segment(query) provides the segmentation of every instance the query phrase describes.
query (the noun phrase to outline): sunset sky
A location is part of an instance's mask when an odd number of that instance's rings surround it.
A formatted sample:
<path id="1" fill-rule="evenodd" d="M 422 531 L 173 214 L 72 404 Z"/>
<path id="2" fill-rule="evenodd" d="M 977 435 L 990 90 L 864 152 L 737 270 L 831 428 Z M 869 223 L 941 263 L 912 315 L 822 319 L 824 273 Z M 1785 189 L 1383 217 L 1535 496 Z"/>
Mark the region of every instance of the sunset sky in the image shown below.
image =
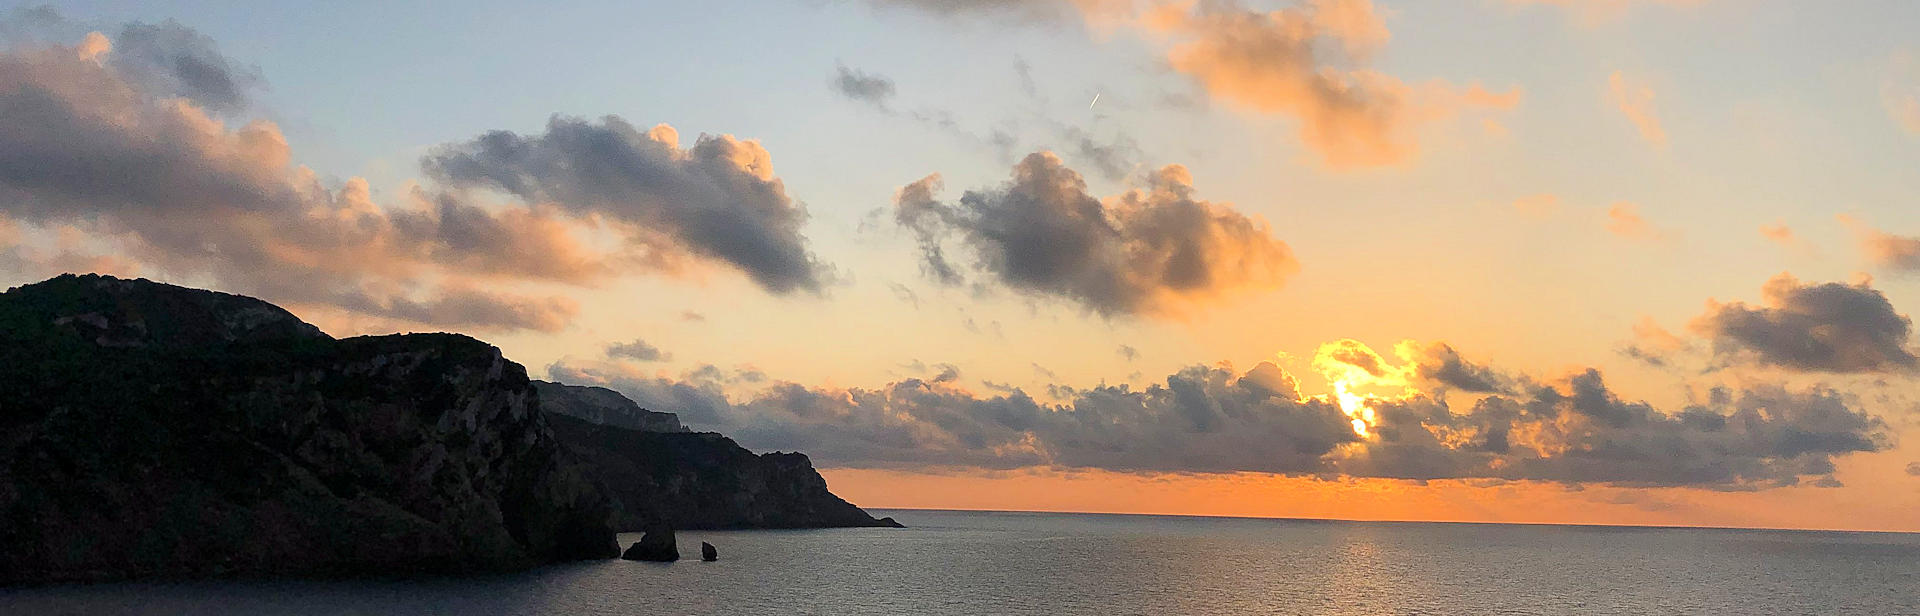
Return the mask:
<path id="1" fill-rule="evenodd" d="M 57 9 L 7 4 L 0 33 L 0 287 L 88 270 L 253 295 L 285 306 L 336 336 L 454 330 L 493 342 L 537 378 L 608 387 L 754 449 L 807 451 L 838 493 L 865 507 L 937 507 L 1392 519 L 1754 526 L 1920 531 L 1920 364 L 1910 316 L 1920 301 L 1920 3 L 1897 0 L 1830 3 L 1759 0 L 1200 0 L 717 0 L 508 4 L 74 2 Z"/>

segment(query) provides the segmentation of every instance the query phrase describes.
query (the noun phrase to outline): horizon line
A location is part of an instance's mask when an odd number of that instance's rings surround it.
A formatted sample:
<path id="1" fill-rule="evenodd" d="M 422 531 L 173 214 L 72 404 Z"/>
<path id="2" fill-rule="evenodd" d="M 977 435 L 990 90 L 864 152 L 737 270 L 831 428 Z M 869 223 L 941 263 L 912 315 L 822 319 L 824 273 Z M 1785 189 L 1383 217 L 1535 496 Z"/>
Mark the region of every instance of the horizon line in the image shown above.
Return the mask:
<path id="1" fill-rule="evenodd" d="M 1910 535 L 1920 535 L 1920 530 L 1829 528 L 1808 528 L 1752 526 L 1570 522 L 1536 522 L 1464 520 L 1374 519 L 1297 516 L 1272 516 L 1192 513 L 1161 513 L 1143 512 L 1001 509 L 979 508 L 866 506 L 861 509 L 877 511 L 914 511 L 937 512 L 1093 515 L 1150 517 L 1171 517 L 1314 522 L 1491 525 L 1609 528 L 1664 530 L 1767 531 L 1821 533 L 1860 533 Z"/>

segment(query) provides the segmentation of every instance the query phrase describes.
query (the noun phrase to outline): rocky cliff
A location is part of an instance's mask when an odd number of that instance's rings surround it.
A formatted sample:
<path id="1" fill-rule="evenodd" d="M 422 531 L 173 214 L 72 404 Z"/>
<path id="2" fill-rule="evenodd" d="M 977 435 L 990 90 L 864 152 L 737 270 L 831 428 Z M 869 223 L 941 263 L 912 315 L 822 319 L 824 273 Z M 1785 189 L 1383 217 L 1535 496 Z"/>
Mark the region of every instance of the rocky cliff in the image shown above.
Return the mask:
<path id="1" fill-rule="evenodd" d="M 877 519 L 832 493 L 803 453 L 754 454 L 718 433 L 650 432 L 597 424 L 567 416 L 552 415 L 548 418 L 556 435 L 609 490 L 616 503 L 618 527 L 627 532 L 640 532 L 661 522 L 678 529 L 864 527 L 899 527 L 891 518 Z"/>
<path id="2" fill-rule="evenodd" d="M 523 368 L 483 342 L 449 333 L 332 339 L 278 307 L 249 298 L 113 277 L 70 275 L 0 293 L 0 583 L 223 574 L 347 574 L 510 569 L 559 560 L 616 556 L 608 497 L 574 462 L 551 431 Z"/>
<path id="3" fill-rule="evenodd" d="M 615 391 L 599 387 L 569 385 L 537 380 L 532 383 L 540 395 L 543 410 L 551 414 L 565 415 L 593 423 L 648 432 L 688 432 L 675 414 L 648 410 Z"/>

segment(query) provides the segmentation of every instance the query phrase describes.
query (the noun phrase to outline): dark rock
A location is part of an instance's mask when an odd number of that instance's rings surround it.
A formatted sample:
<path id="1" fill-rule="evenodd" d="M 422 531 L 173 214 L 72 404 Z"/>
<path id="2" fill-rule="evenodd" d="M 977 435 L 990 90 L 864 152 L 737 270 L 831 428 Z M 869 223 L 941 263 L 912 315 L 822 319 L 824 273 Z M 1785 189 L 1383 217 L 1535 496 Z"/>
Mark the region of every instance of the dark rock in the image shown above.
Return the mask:
<path id="1" fill-rule="evenodd" d="M 641 539 L 629 547 L 620 557 L 625 560 L 663 562 L 677 561 L 679 557 L 673 528 L 658 525 L 644 533 Z"/>
<path id="2" fill-rule="evenodd" d="M 540 395 L 543 410 L 581 419 L 593 423 L 650 432 L 689 432 L 675 414 L 646 410 L 617 392 L 602 387 L 576 386 L 537 380 L 532 383 Z"/>
<path id="3" fill-rule="evenodd" d="M 655 433 L 598 425 L 570 417 L 554 415 L 547 418 L 557 436 L 609 490 L 617 505 L 616 527 L 629 532 L 660 522 L 681 529 L 895 527 L 899 524 L 877 519 L 832 493 L 803 453 L 754 454 L 717 433 Z"/>
<path id="4" fill-rule="evenodd" d="M 711 544 L 703 541 L 701 545 L 702 556 L 702 560 L 708 562 L 717 561 L 717 549 Z"/>
<path id="5" fill-rule="evenodd" d="M 0 583 L 245 574 L 328 575 L 507 570 L 567 559 L 612 557 L 617 552 L 608 499 L 552 434 L 523 368 L 486 343 L 456 334 L 423 334 L 333 339 L 283 310 L 259 300 L 138 280 L 70 275 L 0 293 Z"/>
<path id="6" fill-rule="evenodd" d="M 896 528 L 905 528 L 905 526 L 890 517 L 884 517 L 877 520 L 878 524 L 874 526 Z"/>

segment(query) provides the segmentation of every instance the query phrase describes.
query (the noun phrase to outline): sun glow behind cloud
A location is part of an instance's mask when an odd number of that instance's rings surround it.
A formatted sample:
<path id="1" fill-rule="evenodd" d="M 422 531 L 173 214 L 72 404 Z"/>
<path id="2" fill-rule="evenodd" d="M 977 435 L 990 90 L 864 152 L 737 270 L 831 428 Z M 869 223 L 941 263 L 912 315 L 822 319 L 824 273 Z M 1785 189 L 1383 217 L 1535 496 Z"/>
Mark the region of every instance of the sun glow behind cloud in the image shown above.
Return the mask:
<path id="1" fill-rule="evenodd" d="M 1416 392 L 1409 385 L 1409 373 L 1415 368 L 1412 359 L 1415 347 L 1411 340 L 1396 346 L 1396 352 L 1404 361 L 1403 366 L 1392 366 L 1365 344 L 1349 338 L 1320 344 L 1312 361 L 1313 369 L 1320 373 L 1332 390 L 1331 399 L 1350 419 L 1354 433 L 1363 439 L 1369 438 L 1373 427 L 1378 425 L 1378 414 L 1373 402 L 1377 398 L 1404 398 Z M 1363 394 L 1362 389 L 1376 392 Z"/>

